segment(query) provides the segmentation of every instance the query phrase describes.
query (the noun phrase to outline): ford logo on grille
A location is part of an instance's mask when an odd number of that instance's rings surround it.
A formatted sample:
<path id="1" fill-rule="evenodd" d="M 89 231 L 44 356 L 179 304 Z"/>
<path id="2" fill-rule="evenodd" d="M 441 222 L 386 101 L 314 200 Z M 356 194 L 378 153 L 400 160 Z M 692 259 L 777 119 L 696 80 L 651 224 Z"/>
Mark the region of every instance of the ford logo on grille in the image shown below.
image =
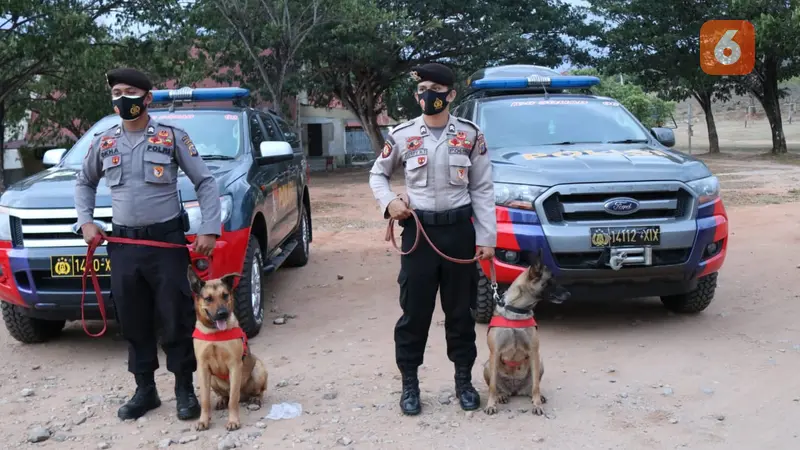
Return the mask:
<path id="1" fill-rule="evenodd" d="M 625 215 L 635 213 L 639 208 L 639 202 L 634 199 L 625 197 L 619 197 L 610 199 L 604 203 L 604 208 L 608 213 L 616 215 Z"/>

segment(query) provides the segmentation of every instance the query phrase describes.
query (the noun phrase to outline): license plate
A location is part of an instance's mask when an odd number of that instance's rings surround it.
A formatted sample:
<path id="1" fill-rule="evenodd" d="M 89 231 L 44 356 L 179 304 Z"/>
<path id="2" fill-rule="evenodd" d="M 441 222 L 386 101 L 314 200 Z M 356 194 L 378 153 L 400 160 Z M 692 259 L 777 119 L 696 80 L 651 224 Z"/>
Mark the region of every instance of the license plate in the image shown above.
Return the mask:
<path id="1" fill-rule="evenodd" d="M 638 245 L 651 246 L 660 244 L 660 226 L 643 226 L 641 227 L 598 227 L 590 229 L 591 245 L 594 248 L 600 248 L 620 246 L 636 246 Z"/>
<path id="2" fill-rule="evenodd" d="M 75 255 L 73 256 L 51 256 L 50 261 L 50 267 L 51 277 L 56 278 L 63 278 L 82 277 L 86 266 L 86 259 L 85 255 Z M 94 256 L 93 261 L 94 272 L 99 276 L 109 276 L 111 269 L 110 257 L 106 256 Z"/>

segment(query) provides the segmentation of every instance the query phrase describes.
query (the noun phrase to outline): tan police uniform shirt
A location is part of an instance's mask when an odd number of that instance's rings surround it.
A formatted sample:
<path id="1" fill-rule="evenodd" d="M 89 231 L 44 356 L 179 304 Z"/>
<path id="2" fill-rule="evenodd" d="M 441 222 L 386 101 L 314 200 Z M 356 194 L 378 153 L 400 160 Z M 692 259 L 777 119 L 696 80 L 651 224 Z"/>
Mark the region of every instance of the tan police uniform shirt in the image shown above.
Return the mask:
<path id="1" fill-rule="evenodd" d="M 483 135 L 478 126 L 472 122 L 451 115 L 443 133 L 437 139 L 429 130 L 422 116 L 397 126 L 388 135 L 383 150 L 370 171 L 370 187 L 388 219 L 387 205 L 398 196 L 391 190 L 390 177 L 395 170 L 402 165 L 405 175 L 405 183 L 411 209 L 430 211 L 444 211 L 472 204 L 477 246 L 496 247 L 496 229 L 495 200 L 491 163 Z"/>
<path id="2" fill-rule="evenodd" d="M 95 135 L 84 159 L 82 169 L 78 174 L 75 190 L 75 201 L 79 226 L 92 221 L 98 182 L 104 177 L 111 194 L 113 223 L 130 227 L 145 226 L 163 222 L 179 217 L 181 212 L 177 186 L 178 174 L 180 168 L 194 184 L 202 216 L 198 234 L 221 235 L 221 205 L 218 185 L 186 132 L 174 126 L 162 124 L 151 118 L 142 136 L 134 142 L 128 142 L 124 135 L 122 127 L 118 125 Z"/>

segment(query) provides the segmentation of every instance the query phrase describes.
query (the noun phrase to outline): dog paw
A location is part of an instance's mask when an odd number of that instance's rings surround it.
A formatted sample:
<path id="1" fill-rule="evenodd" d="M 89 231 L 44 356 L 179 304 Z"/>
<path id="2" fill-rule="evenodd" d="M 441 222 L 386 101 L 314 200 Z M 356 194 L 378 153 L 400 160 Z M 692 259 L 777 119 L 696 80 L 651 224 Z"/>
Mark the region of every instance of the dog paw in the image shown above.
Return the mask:
<path id="1" fill-rule="evenodd" d="M 240 424 L 238 420 L 230 420 L 226 423 L 225 427 L 227 431 L 234 431 L 239 429 L 240 428 Z"/>
<path id="2" fill-rule="evenodd" d="M 206 418 L 201 418 L 196 422 L 195 426 L 195 430 L 198 431 L 203 431 L 209 429 L 210 419 Z"/>
<path id="3" fill-rule="evenodd" d="M 498 402 L 502 404 L 504 404 L 508 403 L 509 399 L 509 396 L 503 395 L 499 395 L 497 399 Z"/>
<path id="4" fill-rule="evenodd" d="M 229 399 L 227 398 L 219 397 L 215 405 L 215 409 L 218 410 L 222 410 L 227 409 L 229 401 Z"/>
<path id="5" fill-rule="evenodd" d="M 488 415 L 493 415 L 497 413 L 497 409 L 496 405 L 488 405 L 484 408 L 484 412 Z"/>
<path id="6" fill-rule="evenodd" d="M 249 403 L 256 406 L 261 407 L 262 405 L 262 399 L 257 397 L 256 397 L 249 399 Z"/>
<path id="7" fill-rule="evenodd" d="M 531 410 L 533 414 L 539 416 L 544 415 L 544 410 L 542 406 L 534 404 Z"/>

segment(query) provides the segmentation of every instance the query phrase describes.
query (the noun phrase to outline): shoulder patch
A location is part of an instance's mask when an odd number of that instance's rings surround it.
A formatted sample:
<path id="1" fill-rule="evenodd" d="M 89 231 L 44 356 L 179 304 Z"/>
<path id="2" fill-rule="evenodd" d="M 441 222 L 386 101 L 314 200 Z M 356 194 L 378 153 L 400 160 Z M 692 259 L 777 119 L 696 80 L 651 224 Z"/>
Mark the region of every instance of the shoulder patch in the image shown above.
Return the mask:
<path id="1" fill-rule="evenodd" d="M 402 123 L 402 124 L 395 126 L 390 134 L 393 134 L 398 131 L 408 127 L 414 124 L 416 122 L 413 120 Z"/>
<path id="2" fill-rule="evenodd" d="M 461 122 L 469 125 L 473 127 L 476 131 L 476 132 L 480 133 L 480 129 L 479 129 L 478 125 L 471 121 L 460 117 L 456 117 L 457 120 Z"/>

